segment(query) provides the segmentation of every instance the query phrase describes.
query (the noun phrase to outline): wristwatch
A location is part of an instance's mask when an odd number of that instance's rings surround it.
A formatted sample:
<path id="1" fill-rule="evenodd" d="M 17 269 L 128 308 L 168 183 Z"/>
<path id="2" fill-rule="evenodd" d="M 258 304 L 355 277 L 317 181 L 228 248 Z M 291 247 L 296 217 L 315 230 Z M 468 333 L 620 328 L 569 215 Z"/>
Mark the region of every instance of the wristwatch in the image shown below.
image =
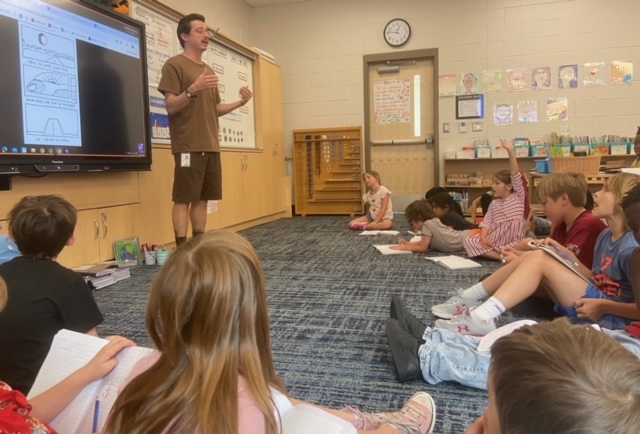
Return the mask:
<path id="1" fill-rule="evenodd" d="M 187 90 L 186 89 L 185 93 L 188 99 L 189 98 L 194 98 L 198 96 L 192 93 Z"/>

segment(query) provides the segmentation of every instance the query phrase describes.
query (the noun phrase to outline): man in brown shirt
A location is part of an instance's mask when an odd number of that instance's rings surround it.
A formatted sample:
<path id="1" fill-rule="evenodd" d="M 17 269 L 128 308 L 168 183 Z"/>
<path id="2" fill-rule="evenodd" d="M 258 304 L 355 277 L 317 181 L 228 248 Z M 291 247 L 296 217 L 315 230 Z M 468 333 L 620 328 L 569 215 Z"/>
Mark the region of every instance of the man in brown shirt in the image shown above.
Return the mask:
<path id="1" fill-rule="evenodd" d="M 222 103 L 218 89 L 219 79 L 209 65 L 202 61 L 202 54 L 206 52 L 211 34 L 202 15 L 190 14 L 179 20 L 177 34 L 184 52 L 169 59 L 163 67 L 162 74 L 158 89 L 165 97 L 171 135 L 171 146 L 175 161 L 172 217 L 176 241 L 178 246 L 186 241 L 188 224 L 190 219 L 194 236 L 203 233 L 206 225 L 208 200 L 220 200 L 222 196 L 222 176 L 220 158 L 219 131 L 218 118 L 246 104 L 252 97 L 252 93 L 246 85 L 240 89 L 240 100 L 230 103 Z"/>

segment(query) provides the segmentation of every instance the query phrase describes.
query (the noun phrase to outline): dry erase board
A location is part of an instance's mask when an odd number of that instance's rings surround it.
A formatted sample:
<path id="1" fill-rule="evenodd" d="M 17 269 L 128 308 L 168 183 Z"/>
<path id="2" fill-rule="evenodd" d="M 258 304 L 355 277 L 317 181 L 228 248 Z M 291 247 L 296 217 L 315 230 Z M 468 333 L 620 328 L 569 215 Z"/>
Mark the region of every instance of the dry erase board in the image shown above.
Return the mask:
<path id="1" fill-rule="evenodd" d="M 149 106 L 151 118 L 151 132 L 152 142 L 158 144 L 170 144 L 170 133 L 164 96 L 157 89 L 160 80 L 163 65 L 169 58 L 183 52 L 176 35 L 177 24 L 182 15 L 165 6 L 145 1 L 131 1 L 130 6 L 130 17 L 146 23 L 147 60 L 149 92 Z M 255 55 L 249 51 L 241 52 L 217 39 L 210 41 L 208 50 L 203 55 L 203 61 L 210 65 L 220 77 L 219 93 L 223 102 L 233 102 L 239 100 L 239 89 L 246 85 L 253 90 L 253 70 Z M 242 148 L 256 148 L 255 129 L 255 112 L 252 98 L 246 105 L 219 119 L 220 131 L 219 139 L 221 147 Z"/>

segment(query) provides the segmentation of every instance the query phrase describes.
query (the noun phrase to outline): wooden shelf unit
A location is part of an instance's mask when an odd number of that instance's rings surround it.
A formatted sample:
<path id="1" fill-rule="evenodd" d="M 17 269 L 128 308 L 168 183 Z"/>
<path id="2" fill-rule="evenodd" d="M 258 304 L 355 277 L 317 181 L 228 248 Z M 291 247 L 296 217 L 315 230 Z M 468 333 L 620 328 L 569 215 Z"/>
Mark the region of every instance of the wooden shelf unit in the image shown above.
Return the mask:
<path id="1" fill-rule="evenodd" d="M 307 129 L 293 131 L 294 153 L 295 209 L 296 215 L 358 215 L 364 213 L 362 198 L 364 191 L 364 184 L 362 180 L 363 166 L 363 147 L 361 127 L 346 127 L 344 128 Z"/>

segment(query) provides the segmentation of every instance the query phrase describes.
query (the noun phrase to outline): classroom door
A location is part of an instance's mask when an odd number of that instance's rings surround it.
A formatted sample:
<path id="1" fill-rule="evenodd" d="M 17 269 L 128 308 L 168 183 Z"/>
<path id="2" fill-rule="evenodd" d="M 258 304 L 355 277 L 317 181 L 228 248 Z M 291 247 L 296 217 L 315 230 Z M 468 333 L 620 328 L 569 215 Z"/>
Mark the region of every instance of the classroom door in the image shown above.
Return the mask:
<path id="1" fill-rule="evenodd" d="M 365 146 L 366 168 L 380 172 L 382 184 L 393 192 L 394 211 L 402 212 L 407 205 L 414 200 L 423 198 L 425 191 L 434 186 L 438 177 L 437 154 L 437 114 L 435 78 L 437 58 L 433 50 L 421 50 L 417 52 L 405 52 L 393 53 L 391 58 L 384 55 L 365 56 L 366 67 L 365 80 L 366 119 L 367 141 Z"/>

